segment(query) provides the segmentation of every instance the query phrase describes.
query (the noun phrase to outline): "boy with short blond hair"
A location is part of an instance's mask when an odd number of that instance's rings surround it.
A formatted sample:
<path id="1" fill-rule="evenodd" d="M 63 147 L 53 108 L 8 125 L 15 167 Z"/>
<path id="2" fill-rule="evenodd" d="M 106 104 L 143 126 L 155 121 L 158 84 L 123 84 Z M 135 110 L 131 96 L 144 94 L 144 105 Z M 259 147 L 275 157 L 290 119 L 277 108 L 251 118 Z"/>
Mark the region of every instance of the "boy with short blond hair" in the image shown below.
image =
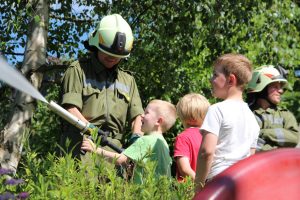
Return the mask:
<path id="1" fill-rule="evenodd" d="M 202 139 L 199 129 L 202 124 L 208 108 L 210 104 L 207 99 L 203 96 L 199 94 L 194 93 L 190 93 L 182 97 L 177 104 L 176 108 L 178 117 L 179 117 L 184 127 L 184 131 L 177 136 L 175 140 L 174 149 L 174 157 L 176 164 L 176 174 L 178 182 L 184 181 L 187 176 L 191 177 L 193 181 L 195 179 L 195 175 L 197 159 L 200 146 Z"/>
<path id="2" fill-rule="evenodd" d="M 206 182 L 211 180 L 218 174 L 237 162 L 249 156 L 255 152 L 259 131 L 259 127 L 253 114 L 243 99 L 243 91 L 247 83 L 251 80 L 252 72 L 251 62 L 244 56 L 240 54 L 225 54 L 217 59 L 213 66 L 213 76 L 211 80 L 213 95 L 218 98 L 225 100 L 210 106 L 206 116 L 201 127 L 201 132 L 203 137 L 198 156 L 195 184 L 196 185 L 195 190 L 197 192 L 203 188 Z"/>
<path id="3" fill-rule="evenodd" d="M 130 160 L 137 164 L 139 160 L 144 163 L 148 161 L 157 161 L 155 172 L 156 176 L 164 175 L 165 176 L 171 177 L 171 164 L 172 160 L 169 154 L 169 148 L 167 143 L 163 136 L 163 134 L 171 128 L 174 124 L 176 120 L 176 109 L 174 105 L 168 102 L 160 100 L 152 100 L 148 105 L 145 110 L 142 116 L 142 126 L 141 128 L 145 135 L 137 139 L 135 143 L 128 147 L 125 151 L 120 154 L 113 152 L 107 151 L 101 148 L 100 147 L 96 148 L 94 143 L 90 140 L 86 139 L 84 140 L 81 148 L 86 151 L 93 152 L 102 155 L 110 161 L 120 165 L 124 165 L 129 164 Z M 136 165 L 134 171 L 133 178 L 133 182 L 141 184 L 143 181 L 143 167 L 139 165 Z M 149 155 L 149 151 L 151 152 Z"/>

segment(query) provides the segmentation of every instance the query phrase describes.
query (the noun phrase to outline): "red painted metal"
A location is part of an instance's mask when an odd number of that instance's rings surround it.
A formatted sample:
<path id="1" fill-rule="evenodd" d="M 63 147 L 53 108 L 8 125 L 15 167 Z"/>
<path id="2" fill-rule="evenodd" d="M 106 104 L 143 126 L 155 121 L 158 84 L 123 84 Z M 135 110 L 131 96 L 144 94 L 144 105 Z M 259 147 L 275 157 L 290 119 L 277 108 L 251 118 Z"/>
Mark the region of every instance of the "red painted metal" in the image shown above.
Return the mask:
<path id="1" fill-rule="evenodd" d="M 217 176 L 210 182 L 205 187 L 202 191 L 195 195 L 194 200 L 204 200 L 208 199 L 213 200 L 277 200 L 285 199 L 294 200 L 300 200 L 300 149 L 292 148 L 283 148 L 262 153 L 258 153 L 235 164 Z"/>

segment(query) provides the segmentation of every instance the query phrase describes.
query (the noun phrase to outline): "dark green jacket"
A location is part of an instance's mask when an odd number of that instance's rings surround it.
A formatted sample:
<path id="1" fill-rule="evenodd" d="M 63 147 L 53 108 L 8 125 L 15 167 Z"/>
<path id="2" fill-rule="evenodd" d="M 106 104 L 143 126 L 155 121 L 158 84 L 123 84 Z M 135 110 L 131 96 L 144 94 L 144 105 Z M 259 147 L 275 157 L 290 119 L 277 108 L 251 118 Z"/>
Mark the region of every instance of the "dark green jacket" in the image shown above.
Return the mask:
<path id="1" fill-rule="evenodd" d="M 286 109 L 278 108 L 269 108 L 265 110 L 261 108 L 253 111 L 255 115 L 261 130 L 260 131 L 259 139 L 258 144 L 258 151 L 264 151 L 282 147 L 294 147 L 297 145 L 299 137 L 298 124 L 295 117 L 291 112 Z"/>
<path id="2" fill-rule="evenodd" d="M 132 74 L 117 67 L 111 71 L 107 69 L 99 62 L 93 53 L 91 57 L 72 63 L 65 73 L 62 82 L 63 93 L 62 100 L 62 105 L 69 104 L 76 106 L 87 120 L 100 128 L 106 127 L 104 128 L 112 133 L 111 137 L 120 140 L 125 129 L 126 121 L 130 122 L 137 116 L 143 113 L 142 105 L 137 86 L 134 78 Z"/>

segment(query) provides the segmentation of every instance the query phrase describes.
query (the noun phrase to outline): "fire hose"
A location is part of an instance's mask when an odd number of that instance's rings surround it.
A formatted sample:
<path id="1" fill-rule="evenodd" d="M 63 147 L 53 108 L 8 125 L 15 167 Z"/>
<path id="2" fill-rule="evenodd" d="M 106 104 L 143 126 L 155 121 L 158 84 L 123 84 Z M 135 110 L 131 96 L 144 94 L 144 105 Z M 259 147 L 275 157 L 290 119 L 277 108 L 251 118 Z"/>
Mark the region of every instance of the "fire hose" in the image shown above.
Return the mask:
<path id="1" fill-rule="evenodd" d="M 82 121 L 70 113 L 53 101 L 50 101 L 50 102 L 48 105 L 49 108 L 61 117 L 80 130 L 81 132 L 82 133 L 90 136 L 93 130 L 93 129 L 89 127 L 89 124 Z M 107 138 L 109 134 L 109 132 L 104 131 L 100 129 L 98 129 L 97 133 L 101 138 L 100 145 L 103 146 L 107 146 L 119 153 L 121 153 L 123 150 L 113 143 L 109 142 Z"/>

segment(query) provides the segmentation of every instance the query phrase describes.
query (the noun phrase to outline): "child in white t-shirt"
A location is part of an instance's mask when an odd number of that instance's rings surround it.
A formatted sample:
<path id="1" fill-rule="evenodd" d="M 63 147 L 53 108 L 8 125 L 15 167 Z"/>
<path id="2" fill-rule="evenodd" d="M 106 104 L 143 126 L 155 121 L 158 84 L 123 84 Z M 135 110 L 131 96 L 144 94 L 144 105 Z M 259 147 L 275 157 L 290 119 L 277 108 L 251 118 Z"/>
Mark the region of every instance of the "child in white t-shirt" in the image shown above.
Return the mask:
<path id="1" fill-rule="evenodd" d="M 251 80 L 252 72 L 252 67 L 250 62 L 245 56 L 238 54 L 225 54 L 217 59 L 213 66 L 213 76 L 211 80 L 213 96 L 225 100 L 209 107 L 207 114 L 200 129 L 203 136 L 202 142 L 198 156 L 195 183 L 195 191 L 198 192 L 204 187 L 206 181 L 211 179 L 218 174 L 237 162 L 255 153 L 256 146 L 259 132 L 259 127 L 253 114 L 243 99 L 243 91 L 246 84 Z"/>

